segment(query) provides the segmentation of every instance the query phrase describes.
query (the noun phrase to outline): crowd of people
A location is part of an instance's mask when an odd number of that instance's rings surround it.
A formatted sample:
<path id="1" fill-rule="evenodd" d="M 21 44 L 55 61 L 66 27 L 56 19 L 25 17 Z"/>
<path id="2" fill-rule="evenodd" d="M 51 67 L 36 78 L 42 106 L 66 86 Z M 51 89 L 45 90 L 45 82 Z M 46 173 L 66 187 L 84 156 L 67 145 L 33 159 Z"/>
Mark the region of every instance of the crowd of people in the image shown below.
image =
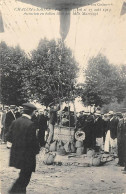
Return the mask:
<path id="1" fill-rule="evenodd" d="M 35 158 L 36 154 L 38 154 L 41 147 L 45 147 L 48 149 L 53 140 L 55 129 L 55 125 L 62 125 L 68 127 L 74 127 L 75 131 L 83 131 L 85 134 L 84 146 L 86 154 L 87 149 L 92 149 L 96 151 L 102 151 L 107 154 L 114 154 L 118 156 L 119 160 L 118 165 L 124 166 L 124 173 L 126 173 L 126 123 L 121 112 L 115 113 L 112 111 L 110 111 L 106 114 L 102 114 L 98 109 L 95 113 L 81 111 L 81 112 L 75 114 L 71 111 L 69 106 L 64 108 L 61 115 L 61 108 L 59 104 L 52 103 L 49 105 L 49 109 L 39 110 L 32 104 L 28 103 L 24 103 L 23 106 L 18 107 L 14 105 L 6 106 L 2 109 L 0 113 L 1 125 L 1 144 L 6 144 L 8 149 L 12 148 L 11 149 L 10 161 L 10 165 L 15 167 L 21 169 L 19 177 L 15 183 L 11 188 L 10 193 L 17 192 L 17 188 L 20 191 L 26 192 L 26 188 L 30 180 L 31 175 L 35 170 L 35 164 L 36 166 Z"/>
<path id="2" fill-rule="evenodd" d="M 9 130 L 9 128 L 14 120 L 16 120 L 22 116 L 24 112 L 24 110 L 22 106 L 16 107 L 18 106 L 12 105 L 8 106 L 4 106 L 3 110 L 1 110 L 1 115 L 0 113 L 1 121 L 1 143 L 3 144 L 7 144 L 7 148 L 10 148 L 11 144 L 7 141 L 6 136 L 8 134 Z M 36 130 L 36 134 L 38 130 L 38 139 L 41 147 L 44 146 L 45 142 L 45 131 L 47 130 L 48 116 L 48 112 L 45 108 L 45 110 L 34 110 L 34 114 L 33 114 L 31 119 L 34 123 Z"/>

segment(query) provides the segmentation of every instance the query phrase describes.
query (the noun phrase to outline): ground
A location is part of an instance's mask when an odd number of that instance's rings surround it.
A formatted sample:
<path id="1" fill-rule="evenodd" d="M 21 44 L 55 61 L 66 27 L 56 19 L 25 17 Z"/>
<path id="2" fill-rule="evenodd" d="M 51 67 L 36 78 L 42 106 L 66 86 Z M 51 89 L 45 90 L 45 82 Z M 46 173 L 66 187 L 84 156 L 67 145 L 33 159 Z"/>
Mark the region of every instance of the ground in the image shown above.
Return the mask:
<path id="1" fill-rule="evenodd" d="M 41 163 L 41 166 L 38 161 L 37 163 L 36 172 L 32 174 L 32 177 L 30 183 L 27 188 L 27 194 L 83 194 L 126 194 L 126 175 L 121 172 L 122 167 L 118 167 L 117 165 L 117 161 L 112 161 L 103 166 L 99 167 L 89 167 L 67 166 L 57 166 L 52 165 L 48 166 L 44 164 Z M 8 189 L 9 189 L 15 180 L 18 176 L 19 170 L 16 169 L 8 166 L 9 156 L 9 154 L 10 150 L 6 148 L 6 145 L 0 145 L 1 153 L 1 173 L 0 171 L 1 179 L 1 194 L 7 194 Z"/>

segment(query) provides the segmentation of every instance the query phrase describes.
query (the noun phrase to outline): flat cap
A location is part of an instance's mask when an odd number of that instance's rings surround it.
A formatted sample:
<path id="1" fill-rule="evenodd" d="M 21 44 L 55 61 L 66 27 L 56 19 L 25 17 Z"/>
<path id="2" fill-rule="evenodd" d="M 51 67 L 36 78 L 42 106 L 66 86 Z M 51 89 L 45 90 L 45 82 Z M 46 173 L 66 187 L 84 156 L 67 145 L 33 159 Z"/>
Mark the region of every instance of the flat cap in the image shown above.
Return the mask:
<path id="1" fill-rule="evenodd" d="M 25 110 L 36 110 L 36 108 L 33 104 L 29 103 L 26 103 L 22 104 L 22 105 Z"/>

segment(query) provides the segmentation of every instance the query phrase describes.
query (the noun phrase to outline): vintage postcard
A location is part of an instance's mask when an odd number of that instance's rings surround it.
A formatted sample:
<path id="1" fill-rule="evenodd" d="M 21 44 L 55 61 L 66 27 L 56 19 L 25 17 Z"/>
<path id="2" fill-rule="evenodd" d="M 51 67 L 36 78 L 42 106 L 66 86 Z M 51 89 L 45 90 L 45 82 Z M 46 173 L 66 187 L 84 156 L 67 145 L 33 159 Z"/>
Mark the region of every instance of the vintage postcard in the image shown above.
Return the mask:
<path id="1" fill-rule="evenodd" d="M 0 0 L 0 107 L 0 149 L 1 153 L 0 162 L 0 194 L 13 193 L 44 194 L 112 194 L 126 194 L 126 0 Z"/>

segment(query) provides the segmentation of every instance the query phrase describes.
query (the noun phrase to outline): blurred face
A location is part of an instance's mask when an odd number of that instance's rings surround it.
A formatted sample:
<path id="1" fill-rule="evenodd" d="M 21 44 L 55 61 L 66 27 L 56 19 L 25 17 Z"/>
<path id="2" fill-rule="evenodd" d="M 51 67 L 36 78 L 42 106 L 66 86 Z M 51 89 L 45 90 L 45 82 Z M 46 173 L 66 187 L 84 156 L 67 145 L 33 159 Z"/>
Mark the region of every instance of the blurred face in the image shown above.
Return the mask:
<path id="1" fill-rule="evenodd" d="M 43 111 L 39 111 L 39 114 L 42 115 L 43 113 Z"/>
<path id="2" fill-rule="evenodd" d="M 55 109 L 58 107 L 55 105 L 52 107 Z"/>
<path id="3" fill-rule="evenodd" d="M 79 111 L 76 115 L 77 115 L 78 118 L 80 115 Z"/>
<path id="4" fill-rule="evenodd" d="M 109 117 L 106 115 L 104 115 L 103 118 L 106 122 L 107 121 L 109 120 Z"/>
<path id="5" fill-rule="evenodd" d="M 48 112 L 47 114 L 47 111 L 44 111 L 44 115 L 47 116 Z"/>
<path id="6" fill-rule="evenodd" d="M 36 111 L 35 113 L 36 117 L 38 115 L 38 111 Z"/>

